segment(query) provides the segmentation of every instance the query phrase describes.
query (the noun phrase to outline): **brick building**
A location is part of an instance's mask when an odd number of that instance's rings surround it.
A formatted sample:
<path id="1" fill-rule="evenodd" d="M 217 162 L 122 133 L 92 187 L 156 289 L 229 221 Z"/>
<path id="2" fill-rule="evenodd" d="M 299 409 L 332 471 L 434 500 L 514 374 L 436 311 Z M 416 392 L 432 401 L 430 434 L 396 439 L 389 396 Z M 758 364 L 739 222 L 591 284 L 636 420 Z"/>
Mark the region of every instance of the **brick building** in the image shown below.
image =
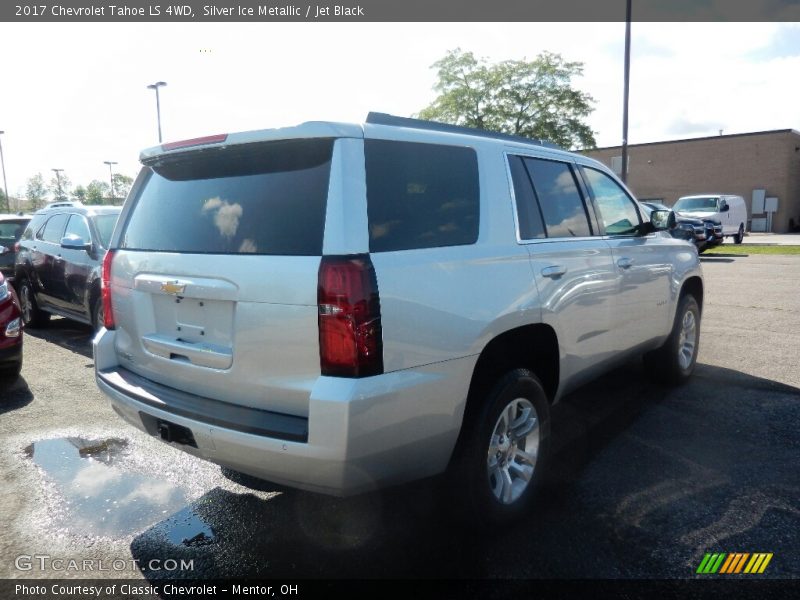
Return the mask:
<path id="1" fill-rule="evenodd" d="M 764 226 L 766 214 L 752 214 L 752 200 L 755 190 L 764 190 L 767 198 L 778 198 L 778 210 L 772 215 L 772 231 L 782 233 L 790 231 L 791 225 L 800 226 L 800 132 L 790 129 L 628 145 L 628 185 L 639 199 L 658 199 L 670 207 L 680 196 L 707 193 L 723 193 L 743 196 L 748 212 L 748 229 L 759 229 Z M 621 162 L 621 146 L 586 151 L 585 154 L 602 162 L 619 173 Z"/>

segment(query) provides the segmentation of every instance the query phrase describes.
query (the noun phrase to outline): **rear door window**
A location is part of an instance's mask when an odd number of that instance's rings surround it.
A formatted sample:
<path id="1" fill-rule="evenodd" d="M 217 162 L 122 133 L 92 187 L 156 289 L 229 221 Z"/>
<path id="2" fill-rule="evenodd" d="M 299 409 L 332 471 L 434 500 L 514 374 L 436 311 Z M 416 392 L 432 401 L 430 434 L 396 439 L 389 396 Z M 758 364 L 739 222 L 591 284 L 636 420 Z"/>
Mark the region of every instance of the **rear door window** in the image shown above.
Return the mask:
<path id="1" fill-rule="evenodd" d="M 313 139 L 263 143 L 198 151 L 175 157 L 165 157 L 145 168 L 150 171 L 136 198 L 120 242 L 121 249 L 217 254 L 321 255 L 333 139 Z"/>
<path id="2" fill-rule="evenodd" d="M 552 160 L 525 158 L 524 161 L 531 179 L 535 193 L 538 199 L 545 225 L 547 237 L 587 237 L 592 235 L 587 209 L 580 192 L 574 172 L 570 164 Z"/>
<path id="3" fill-rule="evenodd" d="M 54 215 L 49 219 L 44 227 L 41 231 L 41 240 L 47 242 L 60 244 L 65 227 L 67 219 L 69 215 L 65 213 Z"/>
<path id="4" fill-rule="evenodd" d="M 479 186 L 477 158 L 472 148 L 432 144 L 365 139 L 365 150 L 368 208 L 370 251 L 377 252 L 474 244 L 477 240 L 479 228 Z"/>
<path id="5" fill-rule="evenodd" d="M 508 160 L 513 184 L 519 228 L 519 235 L 521 240 L 527 240 L 546 237 L 542 214 L 534 193 L 531 181 L 522 157 L 509 155 Z"/>

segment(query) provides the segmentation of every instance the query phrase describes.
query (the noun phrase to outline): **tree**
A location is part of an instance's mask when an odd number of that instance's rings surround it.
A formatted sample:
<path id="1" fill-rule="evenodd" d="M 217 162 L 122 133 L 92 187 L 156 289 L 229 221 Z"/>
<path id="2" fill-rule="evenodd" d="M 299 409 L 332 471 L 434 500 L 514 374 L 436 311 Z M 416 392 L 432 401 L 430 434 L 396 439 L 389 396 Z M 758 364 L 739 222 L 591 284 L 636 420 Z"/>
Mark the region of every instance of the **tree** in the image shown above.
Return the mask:
<path id="1" fill-rule="evenodd" d="M 115 198 L 124 199 L 127 197 L 133 182 L 133 178 L 120 173 L 118 173 L 113 175 L 113 189 Z"/>
<path id="2" fill-rule="evenodd" d="M 94 180 L 86 186 L 86 202 L 89 204 L 104 204 L 104 199 L 109 193 L 109 184 L 96 180 Z"/>
<path id="3" fill-rule="evenodd" d="M 62 201 L 68 199 L 71 187 L 71 181 L 65 174 L 61 173 L 59 174 L 54 174 L 50 181 L 48 188 L 53 195 L 55 201 Z"/>
<path id="4" fill-rule="evenodd" d="M 0 189 L 0 210 L 6 209 L 5 210 L 10 213 L 11 211 L 11 207 L 10 203 L 6 197 L 4 190 Z"/>
<path id="5" fill-rule="evenodd" d="M 87 194 L 86 188 L 82 185 L 78 185 L 73 192 L 74 197 L 81 202 L 84 203 L 86 202 Z"/>
<path id="6" fill-rule="evenodd" d="M 37 173 L 37 174 L 28 179 L 26 187 L 26 197 L 30 206 L 30 210 L 35 211 L 42 207 L 46 198 L 47 190 L 45 186 L 43 177 L 41 173 Z"/>
<path id="7" fill-rule="evenodd" d="M 592 129 L 583 121 L 593 111 L 591 95 L 572 88 L 572 78 L 583 74 L 583 63 L 565 61 L 559 54 L 544 52 L 531 61 L 521 60 L 508 60 L 491 65 L 484 58 L 476 59 L 472 53 L 455 48 L 431 66 L 437 70 L 438 80 L 433 89 L 440 95 L 417 115 L 420 118 L 550 141 L 566 148 L 592 148 L 596 145 Z"/>

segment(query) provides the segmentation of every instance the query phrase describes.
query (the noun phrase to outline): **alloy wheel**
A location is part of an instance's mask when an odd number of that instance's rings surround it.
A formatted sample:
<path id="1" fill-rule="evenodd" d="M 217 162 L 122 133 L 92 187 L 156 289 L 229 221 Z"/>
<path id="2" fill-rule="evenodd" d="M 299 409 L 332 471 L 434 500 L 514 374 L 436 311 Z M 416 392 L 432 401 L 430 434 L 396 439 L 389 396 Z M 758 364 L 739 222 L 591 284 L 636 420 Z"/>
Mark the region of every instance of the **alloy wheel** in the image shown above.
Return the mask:
<path id="1" fill-rule="evenodd" d="M 519 499 L 531 483 L 535 470 L 540 442 L 539 418 L 533 404 L 525 398 L 515 398 L 502 410 L 490 437 L 487 458 L 487 473 L 489 485 L 495 499 L 504 504 L 511 504 Z"/>

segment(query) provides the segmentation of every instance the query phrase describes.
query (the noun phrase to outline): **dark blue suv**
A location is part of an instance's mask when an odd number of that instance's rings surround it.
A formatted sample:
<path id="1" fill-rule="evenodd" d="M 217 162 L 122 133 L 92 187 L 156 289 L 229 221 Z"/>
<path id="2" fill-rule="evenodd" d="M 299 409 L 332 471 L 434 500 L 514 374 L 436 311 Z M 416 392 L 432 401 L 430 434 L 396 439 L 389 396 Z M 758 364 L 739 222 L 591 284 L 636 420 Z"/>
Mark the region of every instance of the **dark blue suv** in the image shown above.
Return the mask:
<path id="1" fill-rule="evenodd" d="M 100 284 L 102 261 L 121 208 L 110 206 L 86 206 L 76 203 L 43 209 L 35 213 L 20 239 L 15 268 L 15 285 L 18 292 L 24 324 L 31 327 L 40 326 L 54 314 L 92 325 L 97 330 L 103 324 L 102 305 L 100 298 Z"/>

